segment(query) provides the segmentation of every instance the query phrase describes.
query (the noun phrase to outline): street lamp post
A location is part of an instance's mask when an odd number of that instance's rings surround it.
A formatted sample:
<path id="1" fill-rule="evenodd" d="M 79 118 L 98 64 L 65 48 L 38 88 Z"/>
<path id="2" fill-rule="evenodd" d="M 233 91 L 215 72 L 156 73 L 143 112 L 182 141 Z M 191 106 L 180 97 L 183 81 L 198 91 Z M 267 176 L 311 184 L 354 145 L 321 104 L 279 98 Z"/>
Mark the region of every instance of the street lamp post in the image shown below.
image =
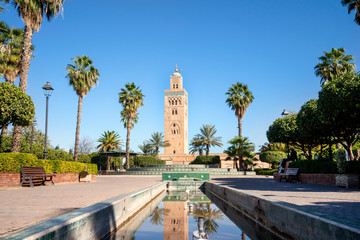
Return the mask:
<path id="1" fill-rule="evenodd" d="M 290 114 L 288 113 L 290 112 L 288 112 L 284 109 L 282 113 L 281 114 L 282 117 L 284 117 Z M 285 144 L 287 145 L 287 158 L 289 159 L 290 154 L 289 151 L 289 143 Z"/>
<path id="2" fill-rule="evenodd" d="M 33 150 L 33 146 L 34 134 L 34 126 L 35 126 L 37 121 L 36 120 L 35 118 L 33 121 L 32 127 L 31 138 L 31 148 L 30 150 L 31 154 Z"/>
<path id="3" fill-rule="evenodd" d="M 44 159 L 47 159 L 47 152 L 48 154 L 47 147 L 47 135 L 48 117 L 48 100 L 52 93 L 53 89 L 49 82 L 47 82 L 47 84 L 42 87 L 42 88 L 44 92 L 45 97 L 46 95 L 46 113 L 45 130 L 45 139 Z"/>

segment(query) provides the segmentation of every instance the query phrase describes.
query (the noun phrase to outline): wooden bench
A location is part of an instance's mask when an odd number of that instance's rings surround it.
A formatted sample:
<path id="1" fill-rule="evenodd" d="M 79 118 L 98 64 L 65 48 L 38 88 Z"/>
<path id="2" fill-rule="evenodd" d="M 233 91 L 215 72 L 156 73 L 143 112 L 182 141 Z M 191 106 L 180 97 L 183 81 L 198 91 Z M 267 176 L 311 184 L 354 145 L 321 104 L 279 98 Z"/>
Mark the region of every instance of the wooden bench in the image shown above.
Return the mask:
<path id="1" fill-rule="evenodd" d="M 279 181 L 282 182 L 280 181 L 284 178 L 287 182 L 291 182 L 295 179 L 298 183 L 299 181 L 299 168 L 287 168 L 284 173 L 280 173 L 279 175 L 280 177 Z"/>
<path id="2" fill-rule="evenodd" d="M 39 185 L 37 184 L 45 185 L 45 181 L 51 181 L 52 184 L 54 184 L 53 180 L 52 179 L 53 176 L 57 176 L 54 174 L 46 174 L 45 169 L 42 167 L 21 166 L 21 181 L 20 186 L 22 186 L 26 183 L 30 183 L 30 187 L 34 187 L 34 184 Z"/>

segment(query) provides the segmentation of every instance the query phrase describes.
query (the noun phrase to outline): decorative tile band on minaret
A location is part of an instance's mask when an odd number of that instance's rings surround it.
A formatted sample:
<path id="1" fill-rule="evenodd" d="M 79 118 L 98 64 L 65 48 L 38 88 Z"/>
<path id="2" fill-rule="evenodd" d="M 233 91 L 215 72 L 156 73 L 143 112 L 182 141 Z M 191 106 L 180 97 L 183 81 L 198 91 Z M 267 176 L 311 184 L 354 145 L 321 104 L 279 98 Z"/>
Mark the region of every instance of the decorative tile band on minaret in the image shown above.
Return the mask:
<path id="1" fill-rule="evenodd" d="M 164 154 L 175 155 L 182 155 L 188 153 L 188 95 L 186 91 L 183 87 L 183 80 L 182 76 L 178 71 L 177 64 L 175 70 L 175 71 L 170 77 L 170 90 L 165 90 L 164 117 L 164 140 L 167 141 L 170 145 L 164 148 Z"/>

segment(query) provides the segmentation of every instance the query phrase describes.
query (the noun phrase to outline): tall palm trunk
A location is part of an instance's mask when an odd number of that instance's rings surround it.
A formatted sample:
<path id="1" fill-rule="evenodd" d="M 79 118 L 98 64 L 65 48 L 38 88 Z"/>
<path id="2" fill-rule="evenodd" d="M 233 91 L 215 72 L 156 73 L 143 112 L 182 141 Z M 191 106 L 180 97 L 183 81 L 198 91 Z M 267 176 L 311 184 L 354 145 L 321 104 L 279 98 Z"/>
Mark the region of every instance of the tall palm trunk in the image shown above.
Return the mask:
<path id="1" fill-rule="evenodd" d="M 20 63 L 21 67 L 20 72 L 20 79 L 19 86 L 25 94 L 26 93 L 27 85 L 28 72 L 30 64 L 32 38 L 33 34 L 33 30 L 26 22 L 25 24 L 23 46 L 21 55 L 21 59 Z M 21 126 L 15 125 L 14 126 L 12 145 L 12 152 L 20 152 L 21 134 Z"/>
<path id="2" fill-rule="evenodd" d="M 240 116 L 238 118 L 238 136 L 241 137 L 242 137 L 242 120 Z"/>
<path id="3" fill-rule="evenodd" d="M 206 147 L 206 156 L 210 155 L 209 154 L 209 144 L 207 144 Z"/>
<path id="4" fill-rule="evenodd" d="M 78 106 L 77 120 L 76 131 L 75 141 L 74 154 L 74 161 L 77 162 L 78 160 L 78 156 L 79 138 L 80 130 L 81 114 L 82 104 L 83 96 L 79 95 Z"/>
<path id="5" fill-rule="evenodd" d="M 128 118 L 127 129 L 126 146 L 126 168 L 129 169 L 130 167 L 130 160 L 129 162 L 130 154 L 130 133 L 131 129 L 132 117 L 130 117 Z"/>
<path id="6" fill-rule="evenodd" d="M 110 156 L 107 156 L 107 170 L 110 170 L 110 166 L 111 158 Z"/>
<path id="7" fill-rule="evenodd" d="M 4 124 L 2 128 L 1 135 L 2 136 L 7 136 L 8 128 L 8 124 Z"/>

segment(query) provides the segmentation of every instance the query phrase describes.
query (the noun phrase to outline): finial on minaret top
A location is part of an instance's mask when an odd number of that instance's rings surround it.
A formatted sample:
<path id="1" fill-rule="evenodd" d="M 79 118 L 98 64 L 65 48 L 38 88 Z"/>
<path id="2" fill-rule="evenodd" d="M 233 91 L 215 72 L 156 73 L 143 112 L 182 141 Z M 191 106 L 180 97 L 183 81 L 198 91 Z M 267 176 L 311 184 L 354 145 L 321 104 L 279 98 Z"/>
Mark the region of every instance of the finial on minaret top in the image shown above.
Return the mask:
<path id="1" fill-rule="evenodd" d="M 175 72 L 178 72 L 177 64 L 176 63 Z"/>

